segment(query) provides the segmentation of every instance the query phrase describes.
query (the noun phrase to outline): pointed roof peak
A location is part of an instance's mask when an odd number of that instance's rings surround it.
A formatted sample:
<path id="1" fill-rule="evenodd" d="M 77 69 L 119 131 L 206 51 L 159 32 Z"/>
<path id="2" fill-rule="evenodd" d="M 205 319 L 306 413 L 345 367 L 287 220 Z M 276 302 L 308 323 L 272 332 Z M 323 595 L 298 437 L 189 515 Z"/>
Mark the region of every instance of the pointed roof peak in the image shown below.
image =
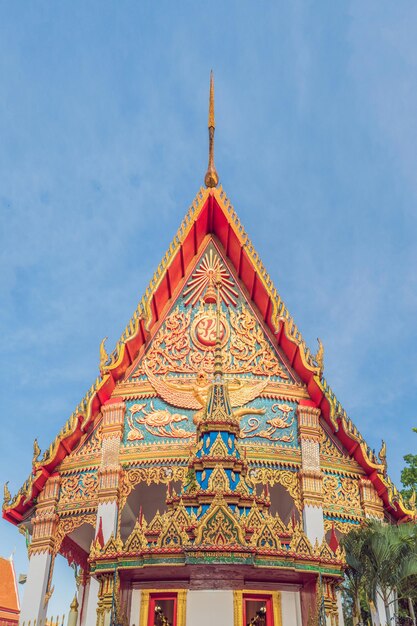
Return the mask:
<path id="1" fill-rule="evenodd" d="M 209 155 L 208 168 L 205 177 L 205 185 L 209 188 L 218 187 L 219 179 L 214 163 L 214 136 L 215 128 L 214 105 L 214 77 L 213 72 L 211 69 L 210 78 L 209 103 L 208 125 L 209 137 Z"/>

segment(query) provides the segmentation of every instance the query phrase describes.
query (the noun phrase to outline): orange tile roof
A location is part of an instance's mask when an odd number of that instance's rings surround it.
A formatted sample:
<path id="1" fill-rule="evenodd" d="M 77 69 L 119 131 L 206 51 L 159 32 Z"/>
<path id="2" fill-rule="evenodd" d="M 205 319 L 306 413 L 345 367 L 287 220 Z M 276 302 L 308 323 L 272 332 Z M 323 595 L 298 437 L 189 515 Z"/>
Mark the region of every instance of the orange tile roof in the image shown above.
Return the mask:
<path id="1" fill-rule="evenodd" d="M 20 609 L 17 587 L 13 563 L 11 560 L 2 558 L 0 556 L 0 618 L 3 619 L 8 618 L 12 621 L 18 616 Z"/>

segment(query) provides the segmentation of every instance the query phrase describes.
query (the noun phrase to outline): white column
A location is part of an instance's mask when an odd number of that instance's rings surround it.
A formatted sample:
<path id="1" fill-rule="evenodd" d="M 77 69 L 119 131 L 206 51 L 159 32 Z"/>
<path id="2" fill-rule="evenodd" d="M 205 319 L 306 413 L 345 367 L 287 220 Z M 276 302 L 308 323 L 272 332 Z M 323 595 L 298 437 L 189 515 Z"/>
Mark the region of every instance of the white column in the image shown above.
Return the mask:
<path id="1" fill-rule="evenodd" d="M 43 552 L 30 555 L 29 566 L 20 616 L 20 624 L 37 621 L 38 623 L 46 618 L 46 612 L 47 608 L 44 604 L 44 599 L 47 587 L 50 569 L 52 562 L 52 555 L 48 552 Z"/>
<path id="2" fill-rule="evenodd" d="M 99 587 L 99 583 L 96 578 L 90 577 L 88 589 L 87 604 L 85 612 L 83 618 L 83 623 L 86 626 L 95 626 L 97 621 L 97 610 Z"/>
<path id="3" fill-rule="evenodd" d="M 87 622 L 86 623 L 86 618 L 88 603 L 88 599 L 90 582 L 87 578 L 86 585 L 80 584 L 79 589 L 78 596 L 79 608 L 77 626 L 86 626 Z"/>
<path id="4" fill-rule="evenodd" d="M 321 543 L 325 534 L 324 529 L 323 511 L 321 507 L 313 506 L 308 504 L 304 506 L 303 513 L 303 518 L 304 530 L 310 542 L 314 547 L 316 540 Z"/>
<path id="5" fill-rule="evenodd" d="M 56 507 L 59 495 L 60 477 L 56 475 L 48 478 L 38 498 L 35 515 L 32 520 L 33 534 L 30 549 L 29 567 L 20 617 L 20 623 L 37 620 L 38 623 L 46 617 L 48 602 L 46 595 L 52 588 L 51 576 L 52 572 L 56 530 L 59 519 L 56 511 Z"/>
<path id="6" fill-rule="evenodd" d="M 141 595 L 141 590 L 133 588 L 131 592 L 131 600 L 130 619 L 130 623 L 129 621 L 130 626 L 139 626 L 140 611 Z"/>
<path id="7" fill-rule="evenodd" d="M 321 429 L 319 420 L 321 411 L 311 403 L 300 404 L 297 411 L 302 461 L 302 468 L 300 472 L 300 478 L 303 506 L 303 518 L 304 530 L 312 546 L 317 541 L 321 543 L 324 537 L 324 521 L 322 504 L 323 500 L 322 490 L 323 476 L 320 466 L 320 445 Z"/>
<path id="8" fill-rule="evenodd" d="M 125 406 L 124 402 L 110 400 L 107 404 L 102 406 L 103 421 L 102 426 L 102 437 L 101 464 L 98 471 L 99 485 L 98 499 L 99 503 L 97 511 L 96 526 L 96 536 L 99 529 L 101 520 L 104 542 L 106 543 L 112 534 L 115 536 L 117 531 L 119 483 L 122 470 L 119 461 L 120 441 L 123 433 Z M 95 626 L 97 622 L 97 611 L 100 585 L 98 580 L 91 575 L 88 597 L 85 626 Z M 110 613 L 105 612 L 104 617 L 104 625 L 106 626 L 110 619 Z"/>
<path id="9" fill-rule="evenodd" d="M 114 535 L 116 521 L 115 516 L 117 513 L 117 506 L 116 502 L 99 503 L 96 524 L 96 536 L 100 526 L 100 519 L 101 517 L 104 542 L 106 543 L 113 532 Z M 97 579 L 90 575 L 89 584 L 86 590 L 87 595 L 86 600 L 86 608 L 84 612 L 82 624 L 81 626 L 95 626 L 97 619 L 97 611 L 99 588 L 99 583 Z"/>
<path id="10" fill-rule="evenodd" d="M 233 591 L 188 591 L 187 597 L 186 622 L 187 626 L 213 626 L 214 623 L 217 626 L 230 626 L 234 624 Z"/>
<path id="11" fill-rule="evenodd" d="M 117 528 L 117 524 L 118 506 L 116 500 L 111 502 L 106 502 L 100 503 L 98 507 L 97 515 L 98 525 L 101 517 L 102 523 L 102 528 L 103 532 L 104 542 L 107 542 L 111 535 L 116 535 Z"/>

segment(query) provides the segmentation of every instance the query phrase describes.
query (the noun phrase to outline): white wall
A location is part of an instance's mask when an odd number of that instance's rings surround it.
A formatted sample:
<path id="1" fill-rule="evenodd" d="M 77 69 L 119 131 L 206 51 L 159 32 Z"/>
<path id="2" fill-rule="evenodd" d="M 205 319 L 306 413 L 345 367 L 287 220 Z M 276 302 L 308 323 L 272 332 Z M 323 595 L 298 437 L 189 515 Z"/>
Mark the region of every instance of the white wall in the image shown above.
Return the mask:
<path id="1" fill-rule="evenodd" d="M 301 617 L 301 611 L 300 596 L 299 592 L 281 591 L 281 599 L 282 621 L 283 626 L 302 626 Z"/>
<path id="2" fill-rule="evenodd" d="M 131 604 L 130 619 L 130 623 L 129 621 L 130 626 L 139 626 L 140 613 L 141 593 L 140 589 L 132 589 L 131 596 Z"/>
<path id="3" fill-rule="evenodd" d="M 233 591 L 226 591 L 188 591 L 187 596 L 186 626 L 233 626 L 234 622 Z"/>

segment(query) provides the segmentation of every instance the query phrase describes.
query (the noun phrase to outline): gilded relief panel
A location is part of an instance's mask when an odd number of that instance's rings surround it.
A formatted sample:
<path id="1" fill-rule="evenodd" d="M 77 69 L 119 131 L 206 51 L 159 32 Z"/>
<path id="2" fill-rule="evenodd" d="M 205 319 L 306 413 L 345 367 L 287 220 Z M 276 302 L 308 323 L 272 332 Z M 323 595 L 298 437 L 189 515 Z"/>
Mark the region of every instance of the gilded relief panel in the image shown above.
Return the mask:
<path id="1" fill-rule="evenodd" d="M 323 482 L 323 508 L 328 512 L 339 512 L 346 515 L 358 516 L 362 516 L 360 497 L 359 477 L 341 475 L 337 473 L 325 472 Z"/>
<path id="2" fill-rule="evenodd" d="M 127 446 L 173 442 L 191 443 L 195 438 L 196 426 L 203 416 L 207 395 L 212 381 L 216 338 L 216 299 L 215 282 L 220 284 L 221 314 L 219 333 L 222 345 L 223 371 L 228 384 L 231 403 L 241 414 L 241 443 L 276 444 L 285 447 L 298 447 L 296 424 L 297 399 L 304 393 L 303 386 L 296 378 L 282 356 L 277 350 L 245 298 L 231 272 L 214 245 L 210 244 L 202 256 L 180 295 L 155 336 L 146 354 L 130 373 L 129 378 L 119 386 L 119 395 L 126 389 L 126 418 L 123 443 Z"/>

